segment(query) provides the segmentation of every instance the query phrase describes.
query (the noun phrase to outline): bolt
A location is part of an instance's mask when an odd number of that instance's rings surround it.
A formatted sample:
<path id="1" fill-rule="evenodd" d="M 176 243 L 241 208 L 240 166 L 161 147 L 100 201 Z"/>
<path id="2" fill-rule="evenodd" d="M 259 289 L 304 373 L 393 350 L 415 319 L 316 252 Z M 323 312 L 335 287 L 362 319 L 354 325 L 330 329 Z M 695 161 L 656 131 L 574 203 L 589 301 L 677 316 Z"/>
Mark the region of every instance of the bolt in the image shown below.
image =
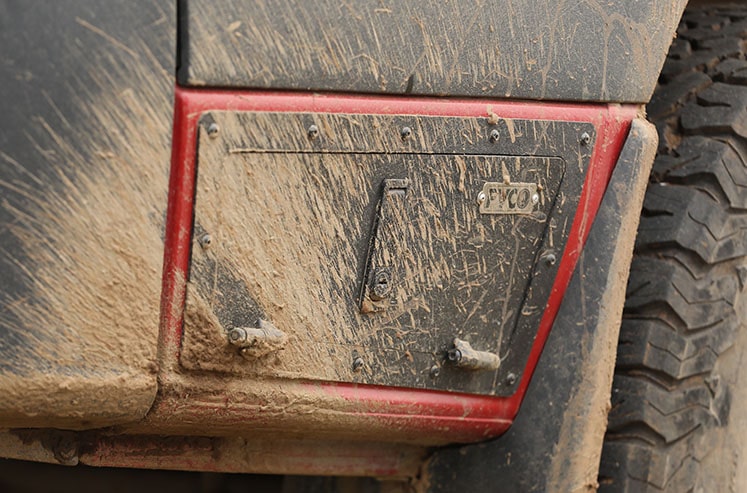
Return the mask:
<path id="1" fill-rule="evenodd" d="M 203 249 L 207 249 L 211 244 L 212 240 L 212 238 L 210 234 L 204 234 L 198 241 L 199 241 L 199 243 Z"/>
<path id="2" fill-rule="evenodd" d="M 73 437 L 65 435 L 59 438 L 57 443 L 53 447 L 54 456 L 61 465 L 78 465 L 78 445 Z"/>
<path id="3" fill-rule="evenodd" d="M 214 138 L 218 136 L 219 130 L 220 129 L 218 124 L 214 122 L 210 123 L 207 129 L 208 136 L 212 138 Z"/>
<path id="4" fill-rule="evenodd" d="M 438 365 L 433 365 L 430 369 L 430 375 L 432 378 L 436 378 L 440 373 L 440 366 Z"/>
<path id="5" fill-rule="evenodd" d="M 542 259 L 549 265 L 551 266 L 555 264 L 557 259 L 556 258 L 555 254 L 551 253 L 547 253 L 549 254 L 544 255 Z"/>
<path id="6" fill-rule="evenodd" d="M 234 344 L 239 344 L 245 341 L 248 336 L 245 330 L 241 328 L 234 328 L 229 330 L 228 335 L 229 343 Z"/>
<path id="7" fill-rule="evenodd" d="M 410 127 L 406 126 L 401 129 L 400 135 L 402 139 L 403 140 L 407 140 L 412 135 L 412 131 Z"/>
<path id="8" fill-rule="evenodd" d="M 352 364 L 352 368 L 353 372 L 360 372 L 362 369 L 364 365 L 364 360 L 360 357 L 355 357 Z"/>
<path id="9" fill-rule="evenodd" d="M 513 373 L 509 373 L 506 378 L 506 383 L 508 386 L 512 386 L 516 382 L 517 378 L 515 374 Z"/>
<path id="10" fill-rule="evenodd" d="M 477 201 L 479 205 L 481 205 L 485 202 L 486 198 L 486 194 L 483 192 L 479 192 L 477 197 Z"/>
<path id="11" fill-rule="evenodd" d="M 490 142 L 494 143 L 498 141 L 500 137 L 500 134 L 498 130 L 497 129 L 493 129 L 490 134 L 489 138 Z"/>
<path id="12" fill-rule="evenodd" d="M 589 144 L 591 140 L 591 137 L 587 132 L 583 132 L 580 138 L 580 144 L 583 146 L 585 146 Z"/>
<path id="13" fill-rule="evenodd" d="M 391 291 L 391 274 L 388 269 L 380 268 L 375 271 L 374 278 L 374 282 L 371 291 L 371 297 L 374 301 L 378 301 L 388 297 Z"/>
<path id="14" fill-rule="evenodd" d="M 539 195 L 536 193 L 532 195 L 531 200 L 533 204 L 537 204 L 539 201 Z"/>
<path id="15" fill-rule="evenodd" d="M 462 354 L 460 350 L 455 348 L 453 348 L 448 350 L 447 355 L 448 360 L 452 362 L 457 363 L 462 360 L 463 355 Z"/>
<path id="16" fill-rule="evenodd" d="M 307 135 L 310 140 L 314 140 L 318 135 L 319 131 L 317 126 L 313 124 L 309 126 L 307 131 Z"/>

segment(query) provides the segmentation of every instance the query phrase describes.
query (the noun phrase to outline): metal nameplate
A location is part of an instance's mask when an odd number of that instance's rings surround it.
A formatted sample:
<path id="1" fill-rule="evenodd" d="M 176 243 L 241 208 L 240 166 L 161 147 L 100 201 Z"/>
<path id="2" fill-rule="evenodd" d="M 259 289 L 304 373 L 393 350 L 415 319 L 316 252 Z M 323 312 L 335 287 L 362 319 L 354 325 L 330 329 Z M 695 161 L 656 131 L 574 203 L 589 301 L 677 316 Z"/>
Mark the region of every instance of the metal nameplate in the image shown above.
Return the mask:
<path id="1" fill-rule="evenodd" d="M 528 214 L 533 212 L 537 203 L 539 202 L 539 196 L 536 183 L 512 183 L 486 182 L 483 186 L 482 192 L 478 193 L 479 212 L 482 214 Z"/>

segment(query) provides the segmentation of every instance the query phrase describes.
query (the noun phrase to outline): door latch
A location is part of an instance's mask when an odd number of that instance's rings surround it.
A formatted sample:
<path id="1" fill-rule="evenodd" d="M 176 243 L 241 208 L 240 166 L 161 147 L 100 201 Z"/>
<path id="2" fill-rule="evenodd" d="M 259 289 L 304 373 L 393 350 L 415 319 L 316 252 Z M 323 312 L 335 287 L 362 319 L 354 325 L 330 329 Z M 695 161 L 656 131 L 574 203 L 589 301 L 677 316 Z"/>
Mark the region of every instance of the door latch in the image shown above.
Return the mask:
<path id="1" fill-rule="evenodd" d="M 501 361 L 499 356 L 493 353 L 485 351 L 474 350 L 469 342 L 455 338 L 453 342 L 454 346 L 447 351 L 447 357 L 450 362 L 457 367 L 465 370 L 474 371 L 492 371 L 497 370 L 500 366 Z"/>
<path id="2" fill-rule="evenodd" d="M 397 288 L 402 286 L 403 282 L 402 256 L 408 251 L 406 243 L 409 235 L 403 234 L 404 229 L 410 224 L 410 209 L 407 199 L 407 194 L 411 180 L 406 179 L 384 179 L 382 186 L 382 193 L 379 203 L 370 245 L 360 300 L 360 312 L 369 313 L 382 311 L 392 304 L 397 304 Z"/>

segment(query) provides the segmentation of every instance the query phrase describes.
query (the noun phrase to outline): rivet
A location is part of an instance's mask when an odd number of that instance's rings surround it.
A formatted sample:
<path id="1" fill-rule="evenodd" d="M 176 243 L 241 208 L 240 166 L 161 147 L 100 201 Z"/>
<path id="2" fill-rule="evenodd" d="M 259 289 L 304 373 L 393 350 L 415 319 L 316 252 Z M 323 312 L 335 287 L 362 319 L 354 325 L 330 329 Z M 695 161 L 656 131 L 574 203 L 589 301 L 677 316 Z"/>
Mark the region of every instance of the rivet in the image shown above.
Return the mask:
<path id="1" fill-rule="evenodd" d="M 203 249 L 207 249 L 211 244 L 212 242 L 212 238 L 210 234 L 205 234 L 199 238 L 199 243 Z"/>
<path id="2" fill-rule="evenodd" d="M 410 127 L 406 126 L 401 129 L 400 135 L 403 140 L 407 140 L 412 135 L 412 131 Z"/>
<path id="3" fill-rule="evenodd" d="M 491 132 L 489 137 L 490 141 L 490 142 L 494 143 L 498 141 L 500 137 L 500 133 L 497 129 L 493 129 Z"/>
<path id="4" fill-rule="evenodd" d="M 319 131 L 317 126 L 313 124 L 309 126 L 307 131 L 307 135 L 310 140 L 314 140 L 318 135 Z"/>
<path id="5" fill-rule="evenodd" d="M 551 266 L 555 264 L 557 259 L 556 258 L 555 254 L 551 253 L 550 253 L 542 257 L 545 262 L 546 263 Z"/>
<path id="6" fill-rule="evenodd" d="M 433 378 L 437 377 L 440 373 L 441 370 L 439 365 L 433 365 L 430 369 L 430 376 Z"/>
<path id="7" fill-rule="evenodd" d="M 588 145 L 589 144 L 591 140 L 591 136 L 586 132 L 584 132 L 580 137 L 580 144 L 584 146 Z"/>
<path id="8" fill-rule="evenodd" d="M 511 386 L 516 382 L 517 378 L 515 374 L 513 373 L 509 373 L 506 377 L 506 384 L 509 386 Z"/>
<path id="9" fill-rule="evenodd" d="M 216 138 L 218 134 L 220 129 L 219 125 L 217 123 L 213 122 L 214 123 L 210 123 L 207 129 L 208 136 L 212 138 Z"/>
<path id="10" fill-rule="evenodd" d="M 532 195 L 531 199 L 533 204 L 537 204 L 539 201 L 539 195 L 536 193 Z"/>
<path id="11" fill-rule="evenodd" d="M 477 198 L 477 203 L 481 205 L 486 201 L 486 194 L 483 192 L 479 192 Z"/>
<path id="12" fill-rule="evenodd" d="M 360 357 L 355 357 L 352 364 L 352 368 L 353 372 L 360 372 L 362 369 L 364 365 L 364 360 Z"/>

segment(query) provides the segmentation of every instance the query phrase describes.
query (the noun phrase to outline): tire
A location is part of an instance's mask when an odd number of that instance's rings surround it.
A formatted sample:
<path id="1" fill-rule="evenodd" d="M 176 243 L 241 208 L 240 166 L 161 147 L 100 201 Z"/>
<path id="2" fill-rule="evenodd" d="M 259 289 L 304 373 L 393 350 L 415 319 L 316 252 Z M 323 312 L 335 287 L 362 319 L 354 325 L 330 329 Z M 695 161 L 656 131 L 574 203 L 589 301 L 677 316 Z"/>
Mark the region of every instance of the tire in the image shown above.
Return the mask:
<path id="1" fill-rule="evenodd" d="M 694 492 L 747 491 L 747 300 L 745 286 L 747 279 L 747 62 L 744 55 L 747 36 L 747 6 L 693 8 L 686 12 L 664 66 L 658 87 L 646 111 L 660 133 L 659 151 L 646 194 L 626 296 L 612 395 L 612 401 L 599 475 L 600 492 Z"/>

